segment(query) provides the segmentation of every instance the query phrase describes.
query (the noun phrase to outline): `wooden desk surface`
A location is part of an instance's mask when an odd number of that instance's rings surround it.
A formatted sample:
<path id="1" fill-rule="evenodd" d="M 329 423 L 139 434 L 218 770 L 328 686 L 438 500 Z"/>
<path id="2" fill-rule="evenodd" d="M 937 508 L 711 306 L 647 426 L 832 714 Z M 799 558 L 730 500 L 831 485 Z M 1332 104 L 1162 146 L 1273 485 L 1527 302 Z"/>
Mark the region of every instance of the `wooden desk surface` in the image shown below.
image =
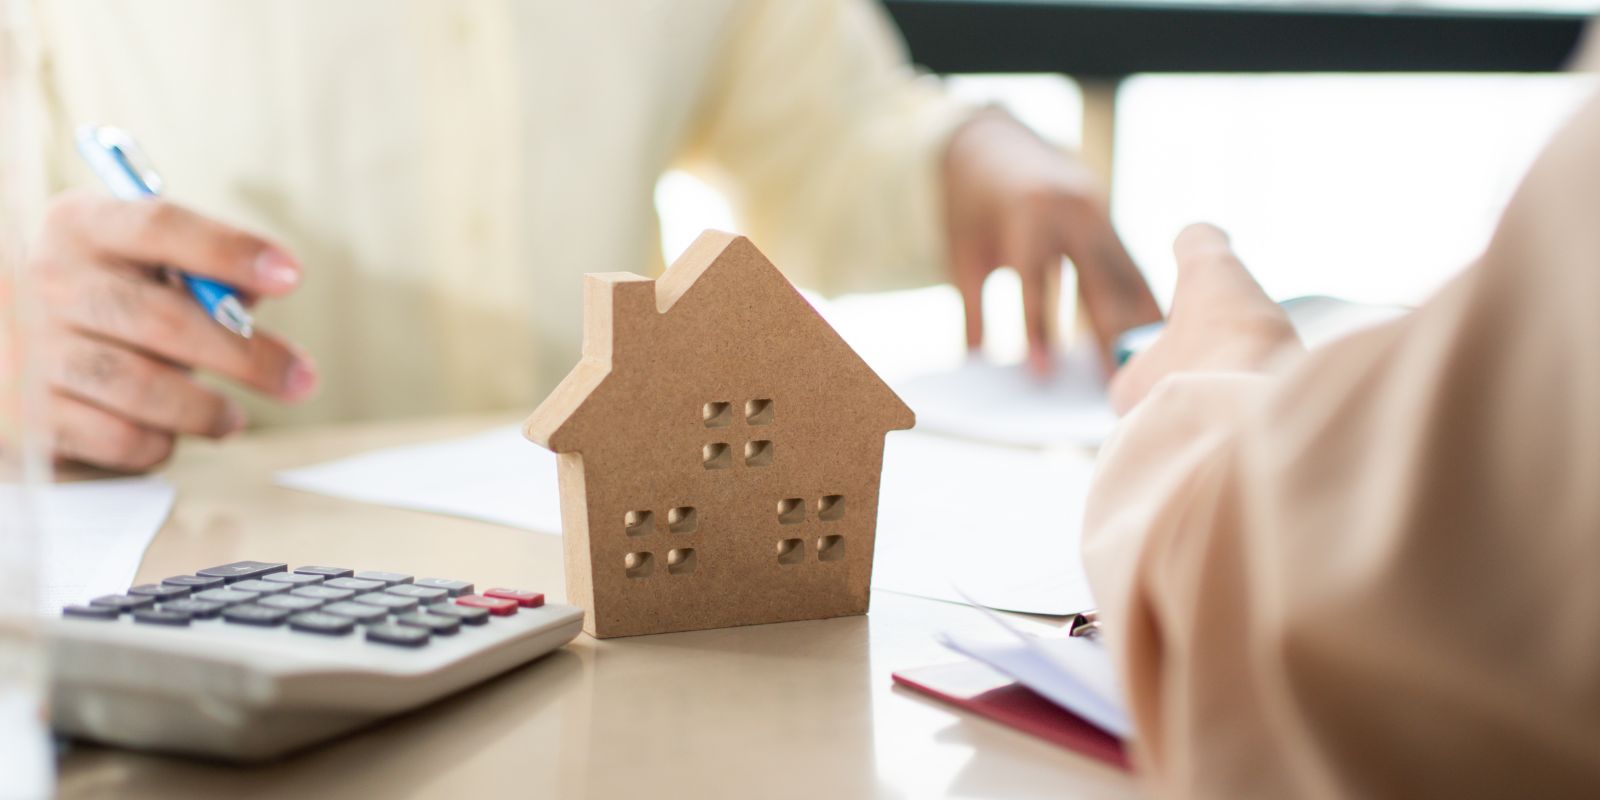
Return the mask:
<path id="1" fill-rule="evenodd" d="M 874 797 L 1137 796 L 1130 777 L 1085 758 L 891 686 L 890 671 L 954 659 L 931 638 L 938 630 L 981 625 L 970 608 L 876 591 L 869 616 L 599 641 L 583 635 L 561 651 L 441 702 L 268 765 L 240 768 L 75 743 L 63 763 L 59 794 L 64 798 L 486 797 L 612 797 L 644 792 L 667 797 Z M 250 435 L 223 444 L 187 443 L 166 473 L 179 489 L 174 514 L 148 551 L 138 575 L 146 581 L 240 558 L 417 571 L 563 594 L 559 538 L 494 525 L 355 503 L 275 487 L 272 472 L 378 447 L 471 433 L 509 417 L 335 427 Z"/>

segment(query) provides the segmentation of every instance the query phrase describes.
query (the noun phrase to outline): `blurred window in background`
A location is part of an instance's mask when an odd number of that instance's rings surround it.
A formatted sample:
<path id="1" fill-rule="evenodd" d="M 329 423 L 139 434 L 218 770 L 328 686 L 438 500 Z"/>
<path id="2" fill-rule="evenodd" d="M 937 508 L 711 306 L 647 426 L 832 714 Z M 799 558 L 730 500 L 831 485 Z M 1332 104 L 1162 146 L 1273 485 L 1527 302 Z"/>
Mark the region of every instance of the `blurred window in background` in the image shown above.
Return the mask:
<path id="1" fill-rule="evenodd" d="M 1246 262 L 1276 299 L 1308 294 L 1331 294 L 1365 302 L 1414 304 L 1425 298 L 1477 256 L 1524 171 L 1559 125 L 1595 85 L 1593 77 L 1569 75 L 1305 75 L 1199 76 L 1136 76 L 1125 81 L 1120 94 L 1115 166 L 1114 219 L 1163 304 L 1170 299 L 1175 267 L 1169 250 L 1173 235 L 1189 221 L 1211 221 L 1229 230 Z"/>
<path id="2" fill-rule="evenodd" d="M 1367 302 L 1413 304 L 1427 297 L 1478 254 L 1521 175 L 1556 128 L 1596 84 L 1595 77 L 1573 75 L 1150 75 L 1130 77 L 1119 90 L 1113 210 L 1118 227 L 1164 305 L 1169 301 L 1175 272 L 1169 244 L 1183 225 L 1203 219 L 1226 227 L 1267 290 L 1277 299 L 1307 294 L 1330 294 Z M 1056 75 L 950 76 L 950 91 L 968 101 L 1001 104 L 1052 142 L 1075 148 L 1081 139 L 1082 98 L 1075 81 Z M 656 188 L 664 252 L 670 261 L 705 227 L 738 228 L 733 211 L 717 191 L 686 172 L 672 172 Z M 990 284 L 985 302 L 996 340 L 990 354 L 1007 360 L 1021 354 L 1021 320 L 1014 279 L 1002 272 Z"/>

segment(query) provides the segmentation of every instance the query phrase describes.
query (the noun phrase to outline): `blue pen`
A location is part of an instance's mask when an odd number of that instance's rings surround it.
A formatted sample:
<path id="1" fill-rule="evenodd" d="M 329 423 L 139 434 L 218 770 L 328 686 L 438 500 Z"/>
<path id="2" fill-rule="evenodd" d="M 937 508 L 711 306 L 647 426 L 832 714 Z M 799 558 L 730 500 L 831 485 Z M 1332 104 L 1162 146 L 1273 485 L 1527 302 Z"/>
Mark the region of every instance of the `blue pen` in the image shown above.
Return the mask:
<path id="1" fill-rule="evenodd" d="M 159 195 L 163 183 L 130 135 L 115 127 L 85 125 L 78 129 L 76 142 L 79 152 L 91 168 L 119 199 L 130 200 Z M 250 338 L 253 331 L 253 320 L 231 286 L 213 280 L 177 272 L 188 291 L 219 324 L 243 338 Z"/>

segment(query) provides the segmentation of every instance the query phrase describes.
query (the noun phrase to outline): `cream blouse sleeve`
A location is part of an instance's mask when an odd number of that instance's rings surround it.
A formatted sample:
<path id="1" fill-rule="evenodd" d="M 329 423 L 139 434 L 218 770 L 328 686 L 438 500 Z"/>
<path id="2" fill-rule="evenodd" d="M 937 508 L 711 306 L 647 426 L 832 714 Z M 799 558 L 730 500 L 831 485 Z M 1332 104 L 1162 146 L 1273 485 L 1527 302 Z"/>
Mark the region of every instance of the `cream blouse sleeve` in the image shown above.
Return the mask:
<path id="1" fill-rule="evenodd" d="M 1102 454 L 1085 523 L 1085 558 L 1137 725 L 1136 762 L 1160 795 L 1194 797 L 1568 797 L 1600 787 L 1600 103 L 1591 101 L 1542 156 L 1510 205 L 1484 258 L 1437 297 L 1406 319 L 1315 351 L 1289 373 L 1272 376 L 1194 374 L 1169 377 L 1126 419 Z"/>

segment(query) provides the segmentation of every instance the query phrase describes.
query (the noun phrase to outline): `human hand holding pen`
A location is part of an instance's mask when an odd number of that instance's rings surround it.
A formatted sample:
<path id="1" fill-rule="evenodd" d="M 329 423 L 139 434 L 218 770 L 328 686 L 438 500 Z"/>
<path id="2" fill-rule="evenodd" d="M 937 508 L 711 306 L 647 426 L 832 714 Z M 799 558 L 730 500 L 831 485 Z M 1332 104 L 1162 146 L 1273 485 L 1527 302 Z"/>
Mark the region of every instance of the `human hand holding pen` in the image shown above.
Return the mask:
<path id="1" fill-rule="evenodd" d="M 241 429 L 246 421 L 237 403 L 196 380 L 190 369 L 214 373 L 288 403 L 307 398 L 315 389 L 318 375 L 310 359 L 287 341 L 263 331 L 244 339 L 218 324 L 184 290 L 167 279 L 165 267 L 231 284 L 250 299 L 280 296 L 291 292 L 302 278 L 293 256 L 266 240 L 160 199 L 120 200 L 85 192 L 70 192 L 53 199 L 29 259 L 44 304 L 40 351 L 51 396 L 56 457 L 121 471 L 144 471 L 165 461 L 180 433 L 222 437 Z"/>

